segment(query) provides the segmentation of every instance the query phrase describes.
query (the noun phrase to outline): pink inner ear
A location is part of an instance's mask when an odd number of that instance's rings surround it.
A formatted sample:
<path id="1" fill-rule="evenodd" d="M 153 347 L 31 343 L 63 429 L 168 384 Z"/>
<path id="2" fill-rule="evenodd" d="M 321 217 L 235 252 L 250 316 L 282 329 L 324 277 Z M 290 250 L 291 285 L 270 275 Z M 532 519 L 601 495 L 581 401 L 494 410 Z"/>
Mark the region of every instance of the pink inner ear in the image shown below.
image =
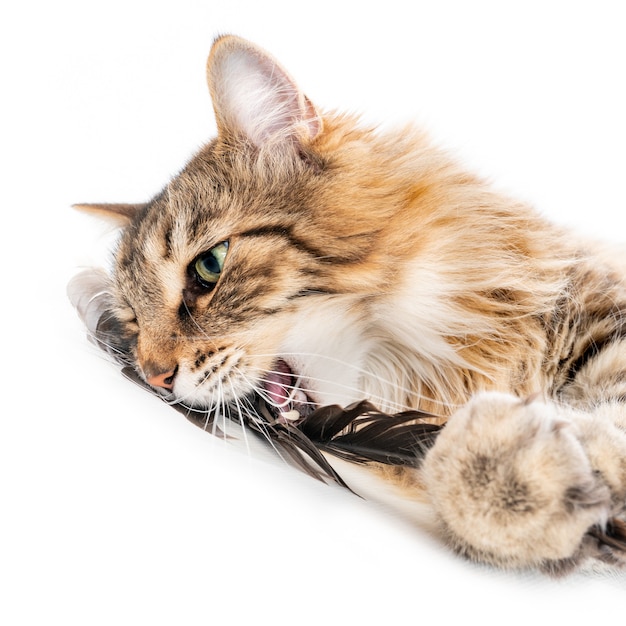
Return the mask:
<path id="1" fill-rule="evenodd" d="M 294 139 L 309 141 L 321 131 L 321 120 L 314 106 L 304 95 L 284 69 L 272 58 L 261 50 L 242 40 L 234 38 L 217 41 L 216 48 L 209 59 L 208 80 L 220 129 L 245 135 L 257 146 Z"/>
<path id="2" fill-rule="evenodd" d="M 316 108 L 307 96 L 303 96 L 306 109 L 306 116 L 305 123 L 308 128 L 309 135 L 309 139 L 313 139 L 322 131 L 322 120 Z"/>

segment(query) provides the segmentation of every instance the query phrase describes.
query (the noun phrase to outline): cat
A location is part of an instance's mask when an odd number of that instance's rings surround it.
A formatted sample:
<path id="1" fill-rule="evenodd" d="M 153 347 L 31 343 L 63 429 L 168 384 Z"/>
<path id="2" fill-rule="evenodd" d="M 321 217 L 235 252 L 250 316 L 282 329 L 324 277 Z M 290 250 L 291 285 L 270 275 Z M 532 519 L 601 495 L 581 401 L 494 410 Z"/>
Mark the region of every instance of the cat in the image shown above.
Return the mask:
<path id="1" fill-rule="evenodd" d="M 140 377 L 165 398 L 201 410 L 240 411 L 254 393 L 265 399 L 278 419 L 296 421 L 322 405 L 348 406 L 365 398 L 386 413 L 414 409 L 435 415 L 444 427 L 418 467 L 371 466 L 409 500 L 423 500 L 433 509 L 442 536 L 453 549 L 466 557 L 504 568 L 533 568 L 560 575 L 594 559 L 620 565 L 626 561 L 620 541 L 626 534 L 626 284 L 624 272 L 601 249 L 552 224 L 524 204 L 498 193 L 411 127 L 385 132 L 363 125 L 356 116 L 320 112 L 269 52 L 230 34 L 215 39 L 207 62 L 207 76 L 218 132 L 154 198 L 145 204 L 84 204 L 77 207 L 110 220 L 121 228 L 111 278 L 95 271 L 73 285 L 75 301 L 94 301 L 105 292 L 109 327 Z"/>

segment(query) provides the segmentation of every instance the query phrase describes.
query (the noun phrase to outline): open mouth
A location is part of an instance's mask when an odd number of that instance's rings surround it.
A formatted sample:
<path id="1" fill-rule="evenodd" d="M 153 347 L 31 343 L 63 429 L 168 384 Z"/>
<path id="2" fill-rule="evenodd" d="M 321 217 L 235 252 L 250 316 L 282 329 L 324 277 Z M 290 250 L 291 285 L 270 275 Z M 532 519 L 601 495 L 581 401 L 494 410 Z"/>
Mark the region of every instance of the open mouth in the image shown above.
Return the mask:
<path id="1" fill-rule="evenodd" d="M 264 397 L 269 410 L 276 419 L 294 421 L 307 416 L 317 408 L 316 404 L 301 387 L 301 379 L 282 358 L 273 363 L 272 369 L 266 376 L 263 382 Z"/>

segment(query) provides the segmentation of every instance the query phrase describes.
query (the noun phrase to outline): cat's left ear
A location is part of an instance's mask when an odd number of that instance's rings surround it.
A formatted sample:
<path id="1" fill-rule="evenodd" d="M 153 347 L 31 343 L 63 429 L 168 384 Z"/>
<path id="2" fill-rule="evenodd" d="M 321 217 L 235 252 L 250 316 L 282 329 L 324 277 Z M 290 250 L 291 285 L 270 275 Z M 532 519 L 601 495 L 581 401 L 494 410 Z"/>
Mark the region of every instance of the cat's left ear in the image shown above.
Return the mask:
<path id="1" fill-rule="evenodd" d="M 322 131 L 322 120 L 314 106 L 280 64 L 263 50 L 243 39 L 229 35 L 217 39 L 213 45 L 207 64 L 207 80 L 213 103 L 220 135 L 243 135 L 259 148 L 268 144 L 285 143 L 307 144 Z"/>
<path id="2" fill-rule="evenodd" d="M 101 217 L 120 226 L 124 226 L 128 225 L 136 214 L 147 206 L 146 204 L 122 204 L 124 203 L 112 204 L 102 203 L 98 204 L 94 203 L 82 203 L 72 205 L 75 209 Z"/>

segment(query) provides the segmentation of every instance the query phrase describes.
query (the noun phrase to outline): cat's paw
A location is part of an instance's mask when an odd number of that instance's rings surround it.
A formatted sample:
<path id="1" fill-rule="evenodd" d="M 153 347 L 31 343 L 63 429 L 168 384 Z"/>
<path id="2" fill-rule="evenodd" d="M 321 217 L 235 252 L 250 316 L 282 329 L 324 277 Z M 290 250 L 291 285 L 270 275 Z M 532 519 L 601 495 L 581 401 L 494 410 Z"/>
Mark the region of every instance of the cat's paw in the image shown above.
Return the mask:
<path id="1" fill-rule="evenodd" d="M 603 528 L 614 507 L 611 490 L 591 462 L 581 439 L 579 426 L 564 409 L 540 401 L 526 402 L 505 394 L 486 393 L 478 395 L 451 418 L 424 461 L 422 472 L 424 483 L 450 543 L 456 550 L 472 558 L 507 567 L 537 567 L 555 574 L 569 570 L 588 556 L 598 556 L 602 548 L 596 534 L 587 531 Z"/>

